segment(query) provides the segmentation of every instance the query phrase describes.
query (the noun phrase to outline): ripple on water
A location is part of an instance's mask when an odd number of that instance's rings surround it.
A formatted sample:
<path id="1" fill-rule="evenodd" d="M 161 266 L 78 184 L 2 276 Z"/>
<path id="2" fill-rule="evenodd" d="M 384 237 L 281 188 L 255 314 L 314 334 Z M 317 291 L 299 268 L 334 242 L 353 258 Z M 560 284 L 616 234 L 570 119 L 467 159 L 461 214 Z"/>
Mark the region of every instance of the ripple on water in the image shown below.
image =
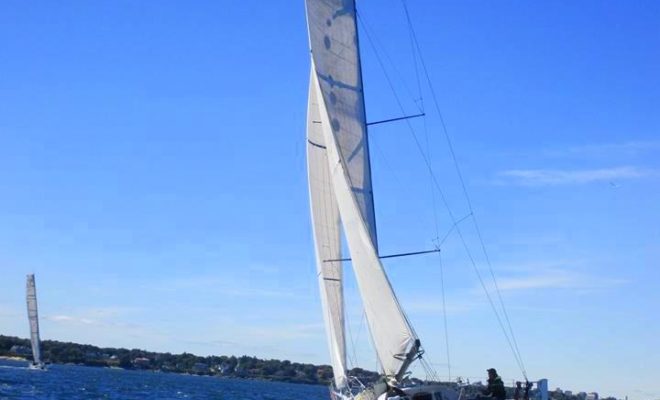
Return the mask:
<path id="1" fill-rule="evenodd" d="M 94 400 L 98 399 L 119 400 L 132 400 L 136 399 L 157 400 L 184 399 L 241 400 L 328 400 L 327 388 L 320 386 L 226 379 L 152 372 L 148 371 L 134 371 L 66 365 L 51 365 L 48 371 L 27 370 L 25 363 L 0 359 L 0 400 L 11 399 L 29 400 L 40 399 Z"/>

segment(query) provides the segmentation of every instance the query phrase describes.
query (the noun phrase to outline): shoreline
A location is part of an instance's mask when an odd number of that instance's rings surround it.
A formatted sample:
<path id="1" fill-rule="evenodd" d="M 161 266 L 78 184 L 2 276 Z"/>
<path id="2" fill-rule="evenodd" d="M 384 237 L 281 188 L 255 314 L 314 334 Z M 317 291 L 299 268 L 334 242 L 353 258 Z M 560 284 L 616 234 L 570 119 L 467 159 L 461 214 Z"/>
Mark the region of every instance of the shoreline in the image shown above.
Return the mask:
<path id="1" fill-rule="evenodd" d="M 27 361 L 27 358 L 18 356 L 8 356 L 0 355 L 0 360 L 4 360 L 21 361 Z"/>

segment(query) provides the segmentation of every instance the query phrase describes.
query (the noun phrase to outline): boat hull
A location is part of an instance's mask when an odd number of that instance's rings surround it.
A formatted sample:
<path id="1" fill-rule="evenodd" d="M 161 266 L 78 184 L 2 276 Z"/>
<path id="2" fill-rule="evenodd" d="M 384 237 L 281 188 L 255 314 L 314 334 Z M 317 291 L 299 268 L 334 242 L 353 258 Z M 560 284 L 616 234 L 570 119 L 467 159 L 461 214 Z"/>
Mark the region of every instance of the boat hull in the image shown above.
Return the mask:
<path id="1" fill-rule="evenodd" d="M 31 363 L 28 365 L 28 369 L 31 370 L 36 370 L 43 371 L 47 370 L 46 366 L 44 364 L 40 363 L 34 364 L 36 363 Z"/>
<path id="2" fill-rule="evenodd" d="M 444 400 L 458 400 L 459 396 L 455 390 L 443 385 L 433 384 L 428 385 L 419 385 L 400 388 L 406 394 L 406 398 L 394 395 L 388 397 L 388 393 L 382 393 L 377 396 L 372 388 L 367 388 L 356 394 L 347 394 L 331 390 L 331 400 L 394 400 Z"/>

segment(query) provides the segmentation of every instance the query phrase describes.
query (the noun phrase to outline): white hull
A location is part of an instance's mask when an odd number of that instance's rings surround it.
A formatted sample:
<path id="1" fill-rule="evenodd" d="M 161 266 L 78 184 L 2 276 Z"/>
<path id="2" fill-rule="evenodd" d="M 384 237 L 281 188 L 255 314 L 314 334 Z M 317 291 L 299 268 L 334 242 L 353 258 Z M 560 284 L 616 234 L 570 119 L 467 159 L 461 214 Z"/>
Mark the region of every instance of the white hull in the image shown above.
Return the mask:
<path id="1" fill-rule="evenodd" d="M 43 371 L 47 370 L 46 366 L 42 363 L 36 363 L 38 364 L 32 363 L 31 362 L 28 366 L 28 369 L 33 370 L 39 370 Z"/>
<path id="2" fill-rule="evenodd" d="M 385 400 L 389 399 L 396 400 L 410 399 L 431 400 L 458 400 L 459 396 L 456 391 L 443 385 L 432 384 L 430 385 L 422 385 L 406 387 L 401 388 L 407 397 L 403 398 L 392 394 L 388 398 L 388 393 L 375 394 L 373 388 L 368 388 L 363 390 L 356 394 L 347 394 L 331 390 L 331 396 L 333 400 Z"/>

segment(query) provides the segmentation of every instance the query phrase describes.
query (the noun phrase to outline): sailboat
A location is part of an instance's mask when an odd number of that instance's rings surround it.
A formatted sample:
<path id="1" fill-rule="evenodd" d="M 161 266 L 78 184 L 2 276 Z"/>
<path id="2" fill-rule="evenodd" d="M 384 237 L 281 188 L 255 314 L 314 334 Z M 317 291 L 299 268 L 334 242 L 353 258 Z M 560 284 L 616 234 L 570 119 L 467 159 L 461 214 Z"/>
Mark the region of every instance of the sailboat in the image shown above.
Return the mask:
<path id="1" fill-rule="evenodd" d="M 331 387 L 331 396 L 336 399 L 382 400 L 399 393 L 415 400 L 450 400 L 458 398 L 456 392 L 442 385 L 406 387 L 404 382 L 410 367 L 423 353 L 422 345 L 399 303 L 379 257 L 373 194 L 371 183 L 370 158 L 354 0 L 306 0 L 307 20 L 311 53 L 311 73 L 309 86 L 307 132 L 307 154 L 309 190 L 319 286 L 334 378 Z M 341 243 L 342 231 L 348 246 L 372 341 L 375 348 L 383 379 L 377 384 L 367 387 L 356 379 L 349 376 L 347 372 Z"/>
<path id="2" fill-rule="evenodd" d="M 30 336 L 33 359 L 29 366 L 30 369 L 41 370 L 45 370 L 45 366 L 41 359 L 38 313 L 35 279 L 34 274 L 27 274 L 26 291 L 26 296 L 28 316 L 30 331 Z"/>

